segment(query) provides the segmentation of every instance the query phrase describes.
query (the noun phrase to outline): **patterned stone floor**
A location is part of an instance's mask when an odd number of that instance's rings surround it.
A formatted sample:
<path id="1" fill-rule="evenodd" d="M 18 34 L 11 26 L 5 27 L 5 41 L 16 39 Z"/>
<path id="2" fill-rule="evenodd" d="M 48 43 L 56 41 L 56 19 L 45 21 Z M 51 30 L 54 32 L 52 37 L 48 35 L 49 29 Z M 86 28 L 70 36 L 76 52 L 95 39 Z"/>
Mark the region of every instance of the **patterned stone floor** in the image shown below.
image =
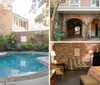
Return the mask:
<path id="1" fill-rule="evenodd" d="M 84 74 L 87 74 L 88 70 L 79 70 L 77 71 L 66 71 L 63 77 L 61 76 L 57 76 L 57 85 L 80 85 L 80 76 Z"/>

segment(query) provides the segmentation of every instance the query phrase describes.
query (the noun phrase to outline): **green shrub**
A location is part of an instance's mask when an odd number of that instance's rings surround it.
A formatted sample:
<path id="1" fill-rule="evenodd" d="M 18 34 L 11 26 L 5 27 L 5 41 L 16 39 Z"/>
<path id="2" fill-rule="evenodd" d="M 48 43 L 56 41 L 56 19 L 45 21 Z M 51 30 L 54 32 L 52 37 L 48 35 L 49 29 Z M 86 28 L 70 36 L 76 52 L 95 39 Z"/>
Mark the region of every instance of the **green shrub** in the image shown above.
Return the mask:
<path id="1" fill-rule="evenodd" d="M 62 29 L 57 25 L 55 25 L 54 30 L 54 41 L 60 41 L 65 38 L 65 36 Z"/>
<path id="2" fill-rule="evenodd" d="M 41 46 L 43 46 L 42 49 L 43 52 L 48 52 L 49 50 L 49 46 L 44 44 Z"/>
<path id="3" fill-rule="evenodd" d="M 48 52 L 48 46 L 43 44 L 34 44 L 33 46 L 33 50 L 36 51 L 44 52 Z"/>
<path id="4" fill-rule="evenodd" d="M 44 52 L 48 52 L 48 45 L 40 44 L 22 44 L 22 46 L 21 46 L 23 50 L 24 52 L 24 50 L 28 51 L 32 50 L 33 51 Z"/>
<path id="5" fill-rule="evenodd" d="M 27 50 L 28 51 L 33 49 L 33 45 L 31 44 L 22 44 L 21 47 L 23 50 Z"/>
<path id="6" fill-rule="evenodd" d="M 11 49 L 11 51 L 15 51 L 16 49 L 15 50 L 16 46 L 16 40 L 15 33 L 11 33 L 10 35 L 6 36 L 7 42 L 7 48 L 10 52 Z"/>
<path id="7" fill-rule="evenodd" d="M 8 42 L 6 36 L 4 36 L 0 35 L 0 51 L 4 51 L 6 47 Z"/>
<path id="8" fill-rule="evenodd" d="M 16 34 L 12 33 L 11 34 L 6 36 L 2 35 L 0 35 L 0 51 L 13 51 L 11 50 L 15 51 L 15 47 L 16 41 L 15 43 L 16 39 L 15 41 L 15 35 Z"/>

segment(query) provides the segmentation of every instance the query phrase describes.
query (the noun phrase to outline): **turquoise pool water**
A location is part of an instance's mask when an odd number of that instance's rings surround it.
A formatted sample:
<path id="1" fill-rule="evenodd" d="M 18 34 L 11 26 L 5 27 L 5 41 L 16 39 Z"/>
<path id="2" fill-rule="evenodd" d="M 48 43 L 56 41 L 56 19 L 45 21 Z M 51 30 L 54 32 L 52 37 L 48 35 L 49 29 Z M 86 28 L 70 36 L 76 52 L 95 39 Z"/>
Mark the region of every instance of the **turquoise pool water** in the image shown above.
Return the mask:
<path id="1" fill-rule="evenodd" d="M 24 53 L 21 53 L 17 54 L 8 54 L 0 57 L 0 78 L 4 77 L 17 76 L 28 75 L 28 74 L 40 72 L 45 70 L 49 67 L 47 65 L 43 63 L 38 61 L 36 58 L 44 56 L 48 56 L 47 55 L 35 54 L 29 53 L 31 54 L 26 53 L 28 54 Z"/>

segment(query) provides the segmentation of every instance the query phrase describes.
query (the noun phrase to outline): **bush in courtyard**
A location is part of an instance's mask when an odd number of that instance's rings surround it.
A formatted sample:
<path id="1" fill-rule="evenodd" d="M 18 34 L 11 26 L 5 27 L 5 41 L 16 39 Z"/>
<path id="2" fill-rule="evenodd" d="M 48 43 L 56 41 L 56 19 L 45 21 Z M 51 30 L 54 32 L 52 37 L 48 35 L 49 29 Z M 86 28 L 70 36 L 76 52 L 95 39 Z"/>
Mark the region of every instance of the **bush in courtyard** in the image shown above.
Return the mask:
<path id="1" fill-rule="evenodd" d="M 4 51 L 6 47 L 8 42 L 6 36 L 4 36 L 0 35 L 0 51 Z"/>
<path id="2" fill-rule="evenodd" d="M 33 45 L 31 44 L 22 44 L 21 47 L 22 49 L 28 51 L 33 49 Z"/>
<path id="3" fill-rule="evenodd" d="M 7 42 L 7 49 L 10 50 L 15 50 L 16 45 L 15 47 L 16 44 L 16 40 L 15 35 L 14 33 L 9 34 L 11 35 L 6 36 Z"/>
<path id="4" fill-rule="evenodd" d="M 33 46 L 33 50 L 36 51 L 44 52 L 48 52 L 48 46 L 44 44 L 34 44 Z"/>
<path id="5" fill-rule="evenodd" d="M 44 45 L 43 48 L 43 52 L 48 52 L 49 50 L 49 46 L 48 45 Z"/>
<path id="6" fill-rule="evenodd" d="M 40 44 L 22 44 L 22 46 L 21 46 L 23 50 L 30 51 L 30 50 L 34 51 L 43 52 L 48 52 L 48 45 Z"/>
<path id="7" fill-rule="evenodd" d="M 55 25 L 54 30 L 54 41 L 61 41 L 61 40 L 65 38 L 63 37 L 65 37 L 62 29 L 57 25 Z"/>
<path id="8" fill-rule="evenodd" d="M 40 44 L 34 44 L 33 46 L 33 50 L 36 51 L 41 51 L 42 49 L 42 45 Z"/>

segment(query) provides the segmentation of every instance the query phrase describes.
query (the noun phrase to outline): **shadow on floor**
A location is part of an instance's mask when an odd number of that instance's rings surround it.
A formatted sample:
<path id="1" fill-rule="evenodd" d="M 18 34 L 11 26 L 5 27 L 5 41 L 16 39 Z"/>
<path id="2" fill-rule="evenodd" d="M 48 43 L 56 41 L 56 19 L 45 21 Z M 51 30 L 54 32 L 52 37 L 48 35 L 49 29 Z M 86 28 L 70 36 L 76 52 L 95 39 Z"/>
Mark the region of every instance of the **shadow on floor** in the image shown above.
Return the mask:
<path id="1" fill-rule="evenodd" d="M 80 76 L 86 74 L 87 74 L 88 70 L 78 70 L 76 71 L 66 71 L 63 77 L 61 76 L 57 76 L 57 85 L 80 85 Z"/>

